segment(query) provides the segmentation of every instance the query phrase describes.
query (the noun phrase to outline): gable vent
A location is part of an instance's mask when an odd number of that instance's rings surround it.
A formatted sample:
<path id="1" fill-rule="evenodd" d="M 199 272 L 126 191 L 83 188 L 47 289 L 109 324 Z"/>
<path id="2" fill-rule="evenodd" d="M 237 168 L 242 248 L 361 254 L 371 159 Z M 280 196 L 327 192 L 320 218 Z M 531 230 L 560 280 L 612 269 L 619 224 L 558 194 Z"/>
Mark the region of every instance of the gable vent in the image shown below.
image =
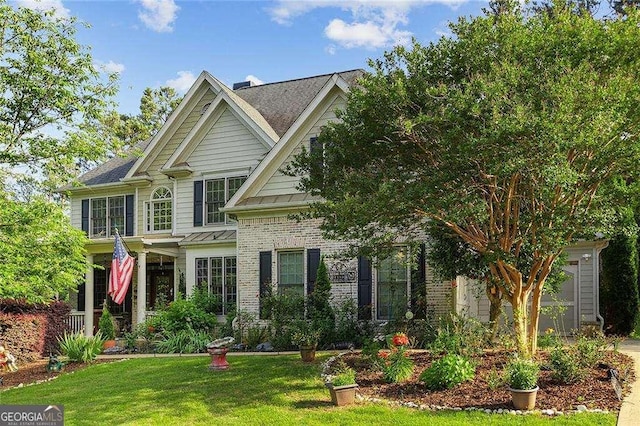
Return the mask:
<path id="1" fill-rule="evenodd" d="M 252 87 L 253 85 L 254 84 L 250 81 L 245 81 L 241 82 L 235 83 L 233 85 L 233 90 L 235 90 L 247 87 Z"/>

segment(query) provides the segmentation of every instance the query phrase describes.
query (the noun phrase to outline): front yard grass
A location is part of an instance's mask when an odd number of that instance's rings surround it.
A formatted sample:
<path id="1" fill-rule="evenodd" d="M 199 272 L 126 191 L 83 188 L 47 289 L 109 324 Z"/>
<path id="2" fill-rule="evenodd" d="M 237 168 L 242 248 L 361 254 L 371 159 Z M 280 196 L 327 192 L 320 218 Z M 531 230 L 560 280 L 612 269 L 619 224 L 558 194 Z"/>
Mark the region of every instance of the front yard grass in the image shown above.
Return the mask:
<path id="1" fill-rule="evenodd" d="M 241 355 L 228 357 L 231 367 L 228 371 L 214 372 L 208 370 L 209 358 L 204 356 L 188 357 L 139 358 L 93 365 L 70 374 L 65 374 L 50 382 L 0 392 L 0 405 L 23 404 L 64 405 L 66 425 L 126 424 L 133 425 L 195 425 L 212 423 L 226 425 L 298 425 L 357 424 L 396 425 L 413 424 L 455 425 L 478 424 L 503 425 L 615 425 L 617 414 L 584 413 L 559 417 L 551 419 L 537 415 L 518 416 L 508 415 L 488 415 L 480 412 L 422 411 L 405 408 L 394 408 L 383 404 L 361 403 L 348 407 L 334 407 L 320 377 L 320 363 L 330 356 L 322 353 L 310 366 L 302 363 L 299 355 L 258 356 Z"/>

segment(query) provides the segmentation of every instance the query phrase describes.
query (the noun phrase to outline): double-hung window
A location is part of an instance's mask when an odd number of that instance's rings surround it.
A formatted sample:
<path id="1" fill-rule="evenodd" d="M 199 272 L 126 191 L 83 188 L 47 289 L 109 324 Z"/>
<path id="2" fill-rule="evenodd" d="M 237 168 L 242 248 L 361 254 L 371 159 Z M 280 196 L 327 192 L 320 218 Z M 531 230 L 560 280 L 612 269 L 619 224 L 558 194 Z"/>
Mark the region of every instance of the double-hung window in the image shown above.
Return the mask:
<path id="1" fill-rule="evenodd" d="M 283 252 L 278 252 L 278 293 L 284 295 L 304 297 L 304 255 L 303 251 L 285 251 Z"/>
<path id="2" fill-rule="evenodd" d="M 405 249 L 397 249 L 390 256 L 381 261 L 377 269 L 377 316 L 379 320 L 390 320 L 399 315 L 403 315 L 407 310 L 409 277 L 408 270 L 409 266 L 405 260 Z"/>
<path id="3" fill-rule="evenodd" d="M 237 260 L 235 256 L 228 257 L 219 257 L 195 258 L 196 280 L 196 286 L 201 289 L 207 289 L 210 295 L 216 296 L 216 314 L 225 315 L 236 306 L 237 294 Z"/>
<path id="4" fill-rule="evenodd" d="M 159 187 L 152 193 L 150 201 L 146 202 L 146 228 L 147 232 L 172 230 L 172 193 L 167 187 Z"/>
<path id="5" fill-rule="evenodd" d="M 117 197 L 94 198 L 90 200 L 90 236 L 114 236 L 117 228 L 119 232 L 124 232 L 125 220 L 125 196 L 115 196 Z"/>
<path id="6" fill-rule="evenodd" d="M 220 210 L 237 191 L 246 179 L 245 175 L 240 177 L 229 177 L 206 180 L 204 185 L 205 197 L 204 196 L 205 203 L 204 204 L 206 224 L 226 224 L 234 222 L 227 215 Z"/>

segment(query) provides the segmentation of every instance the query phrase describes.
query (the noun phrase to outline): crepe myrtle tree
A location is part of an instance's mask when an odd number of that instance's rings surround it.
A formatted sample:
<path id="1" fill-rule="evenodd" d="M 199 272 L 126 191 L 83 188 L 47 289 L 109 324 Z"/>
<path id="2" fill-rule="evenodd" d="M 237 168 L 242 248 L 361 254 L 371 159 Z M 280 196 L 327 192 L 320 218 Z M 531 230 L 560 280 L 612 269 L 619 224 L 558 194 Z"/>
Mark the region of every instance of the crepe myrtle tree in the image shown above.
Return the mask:
<path id="1" fill-rule="evenodd" d="M 511 2 L 498 15 L 489 11 L 477 18 L 461 18 L 450 26 L 452 35 L 426 46 L 414 42 L 410 47 L 398 47 L 370 63 L 371 69 L 349 93 L 346 108 L 338 114 L 339 120 L 326 126 L 318 137 L 324 149 L 299 154 L 288 170 L 300 176 L 300 189 L 323 197 L 307 214 L 321 218 L 324 236 L 352 241 L 352 251 L 373 255 L 401 238 L 410 241 L 427 232 L 431 222 L 441 223 L 484 259 L 490 275 L 514 310 L 514 332 L 518 351 L 525 357 L 535 353 L 542 291 L 564 247 L 581 238 L 592 238 L 596 232 L 608 233 L 615 224 L 615 209 L 630 198 L 623 196 L 624 183 L 636 180 L 640 158 L 640 43 L 640 15 L 632 9 L 624 20 L 597 20 L 589 14 L 578 14 L 561 5 L 551 4 L 551 12 L 520 8 L 519 2 Z"/>

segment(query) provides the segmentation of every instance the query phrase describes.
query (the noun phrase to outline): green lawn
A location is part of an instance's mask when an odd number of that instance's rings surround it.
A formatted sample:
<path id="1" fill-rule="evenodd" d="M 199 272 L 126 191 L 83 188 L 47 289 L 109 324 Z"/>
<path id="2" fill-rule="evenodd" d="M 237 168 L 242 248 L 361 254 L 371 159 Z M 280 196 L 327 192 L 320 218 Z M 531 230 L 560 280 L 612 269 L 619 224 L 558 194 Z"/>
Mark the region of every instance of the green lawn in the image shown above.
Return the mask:
<path id="1" fill-rule="evenodd" d="M 335 407 L 331 405 L 328 393 L 319 376 L 320 362 L 329 356 L 323 353 L 314 364 L 304 365 L 298 355 L 274 356 L 229 356 L 231 369 L 220 372 L 208 371 L 208 357 L 139 358 L 104 364 L 97 364 L 71 374 L 66 374 L 50 382 L 0 392 L 0 404 L 47 404 L 64 405 L 66 425 L 128 424 L 133 425 L 194 425 L 205 424 L 230 425 L 294 425 L 357 424 L 394 425 L 413 424 L 452 425 L 476 424 L 491 425 L 549 424 L 558 425 L 616 425 L 616 414 L 579 414 L 551 419 L 535 416 L 487 415 L 483 413 L 455 412 L 428 412 L 409 409 L 392 408 L 381 404 L 359 404 L 349 407 Z"/>

